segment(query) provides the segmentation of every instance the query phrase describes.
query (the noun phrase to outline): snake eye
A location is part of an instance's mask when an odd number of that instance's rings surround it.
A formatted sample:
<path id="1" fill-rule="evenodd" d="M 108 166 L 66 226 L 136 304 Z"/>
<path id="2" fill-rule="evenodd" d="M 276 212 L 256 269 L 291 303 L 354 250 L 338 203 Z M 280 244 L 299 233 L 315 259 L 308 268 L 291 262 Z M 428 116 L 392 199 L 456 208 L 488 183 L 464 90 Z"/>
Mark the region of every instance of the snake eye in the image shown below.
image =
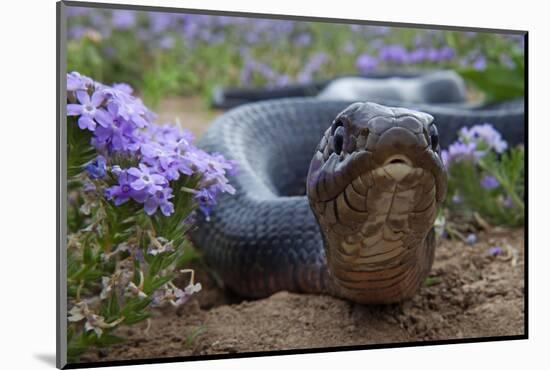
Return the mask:
<path id="1" fill-rule="evenodd" d="M 431 124 L 429 130 L 431 145 L 433 150 L 437 150 L 438 144 L 439 146 L 439 141 L 438 132 L 436 126 L 432 124 L 432 126 Z"/>
<path id="2" fill-rule="evenodd" d="M 334 121 L 331 127 L 330 133 L 332 134 L 330 135 L 334 135 L 336 131 L 338 128 L 343 126 L 343 121 L 340 119 L 338 119 Z"/>
<path id="3" fill-rule="evenodd" d="M 344 130 L 343 126 L 338 126 L 340 127 L 337 127 L 334 133 L 333 140 L 333 148 L 334 152 L 339 156 L 341 152 L 343 147 L 344 137 Z"/>

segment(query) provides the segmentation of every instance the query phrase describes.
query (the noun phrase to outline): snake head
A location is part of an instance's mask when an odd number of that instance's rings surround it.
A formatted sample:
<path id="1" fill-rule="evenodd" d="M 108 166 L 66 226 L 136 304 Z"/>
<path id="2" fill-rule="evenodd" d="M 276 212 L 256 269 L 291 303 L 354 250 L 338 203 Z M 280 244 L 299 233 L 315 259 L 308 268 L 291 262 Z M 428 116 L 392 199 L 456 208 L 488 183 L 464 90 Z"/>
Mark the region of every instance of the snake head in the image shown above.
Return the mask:
<path id="1" fill-rule="evenodd" d="M 310 205 L 317 219 L 323 235 L 328 267 L 336 287 L 335 291 L 343 297 L 366 303 L 384 303 L 398 301 L 413 296 L 432 265 L 434 252 L 433 226 L 438 205 L 443 201 L 446 191 L 447 177 L 440 155 L 437 131 L 431 115 L 402 108 L 390 108 L 371 103 L 354 103 L 337 116 L 320 141 L 309 168 L 306 190 Z"/>
<path id="2" fill-rule="evenodd" d="M 307 182 L 307 194 L 311 201 L 324 201 L 335 198 L 355 179 L 368 172 L 384 169 L 390 176 L 400 181 L 415 169 L 422 169 L 430 173 L 435 180 L 436 190 L 435 198 L 439 204 L 445 197 L 447 180 L 445 168 L 441 159 L 437 128 L 431 115 L 403 108 L 391 108 L 368 102 L 366 103 L 355 103 L 349 106 L 336 117 L 321 139 L 310 165 Z"/>

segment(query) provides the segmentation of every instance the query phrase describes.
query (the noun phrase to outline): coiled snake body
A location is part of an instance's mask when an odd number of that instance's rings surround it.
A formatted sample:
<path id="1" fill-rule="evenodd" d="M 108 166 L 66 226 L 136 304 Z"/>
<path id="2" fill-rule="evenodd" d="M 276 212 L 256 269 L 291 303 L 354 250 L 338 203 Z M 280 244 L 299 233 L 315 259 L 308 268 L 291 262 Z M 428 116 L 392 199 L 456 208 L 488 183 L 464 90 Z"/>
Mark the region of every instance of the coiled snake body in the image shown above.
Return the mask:
<path id="1" fill-rule="evenodd" d="M 206 150 L 220 153 L 238 163 L 238 174 L 230 179 L 237 191 L 235 195 L 222 195 L 208 220 L 202 218 L 191 236 L 207 261 L 221 276 L 226 285 L 241 295 L 261 298 L 280 290 L 329 294 L 362 303 L 387 303 L 401 301 L 414 295 L 429 272 L 434 258 L 435 240 L 433 225 L 438 205 L 443 201 L 446 190 L 446 174 L 439 155 L 440 147 L 449 144 L 461 127 L 490 121 L 509 138 L 517 135 L 518 119 L 523 120 L 523 109 L 515 115 L 508 110 L 460 110 L 418 105 L 429 114 L 402 108 L 391 108 L 371 103 L 355 103 L 347 101 L 323 101 L 313 98 L 292 98 L 244 105 L 223 115 L 214 122 L 198 143 Z"/>

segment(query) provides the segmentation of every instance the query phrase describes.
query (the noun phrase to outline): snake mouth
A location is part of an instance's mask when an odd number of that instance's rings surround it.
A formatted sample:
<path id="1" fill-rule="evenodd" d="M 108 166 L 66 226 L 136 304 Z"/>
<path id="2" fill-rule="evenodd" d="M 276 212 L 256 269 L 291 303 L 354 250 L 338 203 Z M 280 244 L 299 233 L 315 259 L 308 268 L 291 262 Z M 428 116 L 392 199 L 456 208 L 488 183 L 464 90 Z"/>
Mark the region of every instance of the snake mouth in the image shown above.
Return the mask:
<path id="1" fill-rule="evenodd" d="M 384 165 L 393 164 L 403 164 L 408 166 L 412 166 L 412 161 L 407 157 L 403 155 L 397 154 L 398 155 L 393 155 L 384 161 Z"/>

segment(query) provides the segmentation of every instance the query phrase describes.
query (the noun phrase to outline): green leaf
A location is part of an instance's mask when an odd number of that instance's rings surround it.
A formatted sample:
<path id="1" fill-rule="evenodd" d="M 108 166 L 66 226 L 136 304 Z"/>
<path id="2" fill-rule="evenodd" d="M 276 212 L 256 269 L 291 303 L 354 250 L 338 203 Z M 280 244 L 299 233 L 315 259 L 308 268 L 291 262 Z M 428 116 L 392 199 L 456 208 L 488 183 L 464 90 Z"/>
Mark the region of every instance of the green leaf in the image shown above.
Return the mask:
<path id="1" fill-rule="evenodd" d="M 169 274 L 169 275 L 161 277 L 158 278 L 154 280 L 149 289 L 149 292 L 145 292 L 146 294 L 150 294 L 162 286 L 170 281 L 174 278 L 174 275 L 173 274 Z"/>
<path id="2" fill-rule="evenodd" d="M 424 285 L 428 287 L 440 284 L 441 282 L 439 278 L 435 277 L 427 277 L 424 283 Z"/>
<path id="3" fill-rule="evenodd" d="M 137 297 L 132 298 L 128 299 L 126 303 L 121 311 L 121 316 L 128 318 L 131 313 L 135 311 L 141 311 L 147 307 L 151 302 L 151 298 L 149 297 L 143 298 Z"/>
<path id="4" fill-rule="evenodd" d="M 67 175 L 69 180 L 73 178 L 82 172 L 83 166 L 95 158 L 97 154 L 95 150 L 90 143 L 92 135 L 88 130 L 82 130 L 78 127 L 76 119 L 73 117 L 67 117 Z"/>
<path id="5" fill-rule="evenodd" d="M 91 264 L 93 261 L 93 253 L 92 249 L 89 244 L 87 244 L 84 246 L 83 253 L 83 260 L 84 264 Z"/>
<path id="6" fill-rule="evenodd" d="M 122 343 L 126 341 L 126 339 L 121 337 L 106 333 L 104 333 L 97 339 L 96 343 L 99 347 L 103 347 L 116 344 Z"/>
<path id="7" fill-rule="evenodd" d="M 524 77 L 523 68 L 510 69 L 505 67 L 495 66 L 489 66 L 485 70 L 463 69 L 457 71 L 465 80 L 473 84 L 486 94 L 486 99 L 491 102 L 496 101 L 501 101 L 525 96 L 524 95 Z"/>
<path id="8" fill-rule="evenodd" d="M 67 349 L 67 355 L 69 362 L 76 362 L 80 356 L 81 355 L 86 352 L 87 348 L 87 346 L 70 345 Z"/>
<path id="9" fill-rule="evenodd" d="M 128 325 L 132 325 L 142 321 L 145 320 L 150 317 L 150 313 L 135 312 L 137 313 L 132 313 L 127 316 L 123 322 L 123 324 Z"/>
<path id="10" fill-rule="evenodd" d="M 199 335 L 203 334 L 207 330 L 206 326 L 202 325 L 201 325 L 187 336 L 186 339 L 185 346 L 186 348 L 190 348 L 193 344 L 195 340 Z"/>
<path id="11" fill-rule="evenodd" d="M 92 269 L 88 271 L 83 275 L 83 277 L 84 279 L 90 281 L 96 280 L 104 276 L 104 271 L 97 269 Z"/>
<path id="12" fill-rule="evenodd" d="M 148 278 L 156 276 L 160 269 L 162 264 L 162 255 L 160 254 L 158 255 L 152 256 L 152 262 L 151 262 L 149 267 Z"/>
<path id="13" fill-rule="evenodd" d="M 118 298 L 116 294 L 111 294 L 107 302 L 106 308 L 106 313 L 105 318 L 106 316 L 107 321 L 111 322 L 116 319 L 119 315 L 120 311 L 120 306 L 118 300 Z"/>

